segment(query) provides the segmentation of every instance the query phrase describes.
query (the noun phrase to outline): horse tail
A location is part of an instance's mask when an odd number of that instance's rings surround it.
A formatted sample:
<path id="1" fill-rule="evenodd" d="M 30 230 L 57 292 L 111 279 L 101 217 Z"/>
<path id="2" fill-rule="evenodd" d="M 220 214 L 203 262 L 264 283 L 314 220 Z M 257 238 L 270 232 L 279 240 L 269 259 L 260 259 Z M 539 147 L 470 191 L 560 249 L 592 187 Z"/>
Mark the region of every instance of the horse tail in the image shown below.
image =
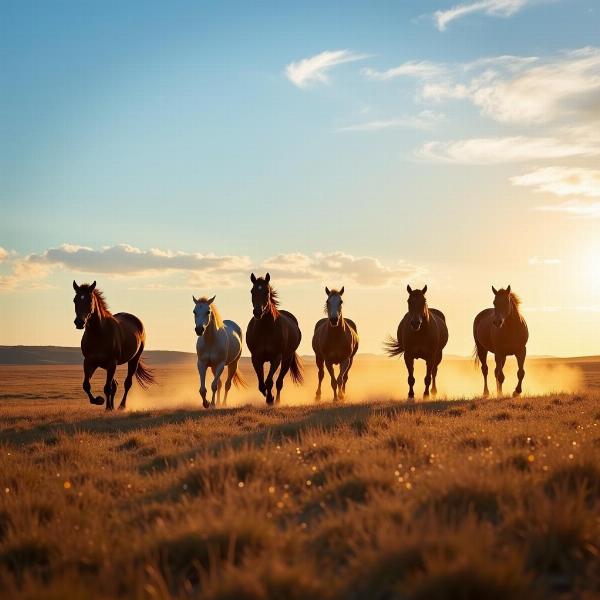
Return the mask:
<path id="1" fill-rule="evenodd" d="M 143 361 L 140 359 L 135 373 L 136 379 L 142 389 L 147 389 L 149 385 L 156 383 L 152 370 L 146 367 Z"/>
<path id="2" fill-rule="evenodd" d="M 240 373 L 239 369 L 236 369 L 236 371 L 232 379 L 232 381 L 236 388 L 242 388 L 244 389 L 248 388 L 248 384 Z"/>
<path id="3" fill-rule="evenodd" d="M 405 352 L 401 345 L 398 339 L 391 337 L 393 336 L 388 336 L 384 343 L 384 350 L 388 356 L 393 357 L 400 356 Z"/>
<path id="4" fill-rule="evenodd" d="M 479 356 L 477 343 L 474 348 L 472 356 L 473 358 L 474 364 L 476 367 L 480 365 L 480 361 Z"/>
<path id="5" fill-rule="evenodd" d="M 290 365 L 290 372 L 293 383 L 297 385 L 301 385 L 303 383 L 304 379 L 302 366 L 299 355 L 295 351 Z"/>

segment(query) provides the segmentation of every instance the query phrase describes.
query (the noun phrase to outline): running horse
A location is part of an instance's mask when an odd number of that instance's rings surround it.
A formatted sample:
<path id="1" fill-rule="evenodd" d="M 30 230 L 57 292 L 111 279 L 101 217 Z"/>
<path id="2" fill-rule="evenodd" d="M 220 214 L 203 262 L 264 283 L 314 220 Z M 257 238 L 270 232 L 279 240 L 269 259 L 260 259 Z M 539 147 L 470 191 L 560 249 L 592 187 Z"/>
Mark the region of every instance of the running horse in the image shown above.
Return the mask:
<path id="1" fill-rule="evenodd" d="M 506 289 L 497 290 L 492 286 L 494 297 L 493 308 L 488 308 L 480 312 L 475 318 L 473 326 L 473 332 L 475 343 L 474 355 L 476 362 L 480 363 L 484 381 L 483 397 L 489 397 L 487 378 L 488 373 L 487 358 L 487 353 L 492 352 L 495 356 L 495 375 L 497 386 L 497 395 L 502 397 L 502 386 L 505 379 L 503 369 L 507 355 L 515 355 L 518 365 L 518 382 L 512 396 L 517 397 L 522 393 L 522 383 L 525 375 L 524 364 L 526 356 L 526 345 L 529 337 L 527 324 L 519 309 L 520 299 L 511 290 L 510 284 Z"/>
<path id="2" fill-rule="evenodd" d="M 84 358 L 83 368 L 84 372 L 83 388 L 92 404 L 99 405 L 104 404 L 105 398 L 101 396 L 94 397 L 91 392 L 90 379 L 98 368 L 104 368 L 107 374 L 104 389 L 106 399 L 106 410 L 113 410 L 118 385 L 115 376 L 117 365 L 128 363 L 128 370 L 124 385 L 124 394 L 118 409 L 125 409 L 127 397 L 134 375 L 140 385 L 144 389 L 155 381 L 151 372 L 144 364 L 141 358 L 145 342 L 145 333 L 143 323 L 135 316 L 128 313 L 118 313 L 113 315 L 109 310 L 102 292 L 96 288 L 96 283 L 79 285 L 73 280 L 73 287 L 75 291 L 74 303 L 76 317 L 74 321 L 76 328 L 84 331 L 81 342 L 81 347 Z"/>
<path id="3" fill-rule="evenodd" d="M 399 356 L 403 354 L 408 373 L 409 392 L 408 399 L 414 399 L 414 360 L 420 358 L 426 360 L 426 370 L 424 398 L 429 396 L 431 384 L 431 392 L 434 397 L 437 393 L 436 381 L 437 371 L 442 359 L 442 352 L 448 341 L 448 331 L 444 314 L 439 310 L 428 307 L 425 295 L 427 291 L 427 285 L 422 289 L 412 289 L 408 284 L 408 310 L 398 326 L 396 339 L 390 337 L 384 346 L 389 356 Z"/>
<path id="4" fill-rule="evenodd" d="M 270 274 L 257 278 L 252 272 L 251 278 L 252 285 L 251 294 L 253 309 L 253 316 L 248 325 L 246 335 L 247 345 L 251 353 L 252 363 L 257 375 L 260 392 L 265 396 L 267 404 L 271 405 L 275 401 L 279 402 L 285 376 L 289 370 L 294 384 L 301 384 L 303 380 L 302 369 L 299 357 L 296 352 L 301 340 L 301 333 L 296 317 L 288 311 L 280 310 L 277 294 L 270 284 Z M 272 395 L 273 380 L 275 373 L 280 366 L 276 384 L 276 399 Z M 271 363 L 265 380 L 264 365 L 266 362 Z"/>
<path id="5" fill-rule="evenodd" d="M 196 346 L 197 356 L 197 364 L 200 380 L 200 391 L 204 408 L 213 407 L 220 402 L 220 396 L 222 384 L 221 376 L 226 366 L 227 368 L 223 405 L 225 405 L 232 382 L 237 386 L 246 387 L 244 382 L 238 371 L 238 363 L 241 355 L 242 343 L 242 336 L 241 327 L 231 320 L 223 320 L 214 302 L 215 296 L 211 298 L 202 297 L 197 299 L 193 295 L 194 309 L 195 331 L 198 337 Z M 213 381 L 211 385 L 212 395 L 210 405 L 207 399 L 206 374 L 209 366 L 213 373 Z"/>
<path id="6" fill-rule="evenodd" d="M 321 386 L 324 375 L 324 364 L 330 374 L 334 400 L 344 399 L 349 372 L 358 349 L 359 341 L 356 324 L 351 320 L 343 317 L 342 310 L 344 286 L 339 291 L 325 287 L 327 298 L 325 306 L 326 318 L 322 318 L 316 323 L 312 343 L 318 370 L 318 386 L 316 392 L 316 400 L 321 398 Z M 340 365 L 339 374 L 336 379 L 334 369 L 335 363 Z"/>

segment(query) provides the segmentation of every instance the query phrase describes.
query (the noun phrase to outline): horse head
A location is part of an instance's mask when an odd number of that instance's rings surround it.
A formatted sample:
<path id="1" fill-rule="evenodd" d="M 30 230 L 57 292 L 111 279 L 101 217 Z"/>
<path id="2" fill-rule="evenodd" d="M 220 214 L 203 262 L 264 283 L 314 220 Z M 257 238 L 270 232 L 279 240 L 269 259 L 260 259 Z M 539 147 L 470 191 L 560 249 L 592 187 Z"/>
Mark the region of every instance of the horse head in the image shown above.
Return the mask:
<path id="1" fill-rule="evenodd" d="M 253 308 L 253 316 L 259 321 L 269 310 L 273 301 L 273 293 L 270 284 L 270 274 L 266 273 L 265 277 L 256 277 L 253 272 L 251 275 L 251 281 L 253 285 L 251 292 L 251 296 Z"/>
<path id="2" fill-rule="evenodd" d="M 509 284 L 506 289 L 497 290 L 493 285 L 492 288 L 494 295 L 494 314 L 493 325 L 498 328 L 502 327 L 505 321 L 509 318 L 512 313 L 513 308 L 512 304 L 511 287 Z"/>
<path id="3" fill-rule="evenodd" d="M 342 296 L 344 292 L 344 286 L 339 291 L 334 289 L 330 290 L 328 287 L 324 287 L 327 295 L 326 310 L 330 326 L 334 327 L 338 326 L 342 317 L 342 305 L 343 303 Z"/>
<path id="4" fill-rule="evenodd" d="M 407 285 L 407 290 L 409 294 L 408 303 L 408 310 L 410 325 L 414 331 L 418 331 L 421 329 L 423 322 L 427 322 L 429 319 L 429 313 L 425 296 L 427 289 L 427 285 L 425 285 L 423 289 L 417 289 L 413 290 L 410 285 Z"/>
<path id="5" fill-rule="evenodd" d="M 80 287 L 74 279 L 73 284 L 73 288 L 75 291 L 75 296 L 73 301 L 75 306 L 75 316 L 74 323 L 77 329 L 84 329 L 90 317 L 95 311 L 96 306 L 95 305 L 94 291 L 96 287 L 96 280 L 91 285 L 83 283 Z"/>
<path id="6" fill-rule="evenodd" d="M 196 299 L 193 295 L 193 300 L 195 304 L 194 310 L 193 310 L 195 322 L 195 331 L 198 336 L 203 336 L 209 326 L 212 316 L 211 304 L 215 301 L 216 295 L 209 299 L 205 298 Z"/>

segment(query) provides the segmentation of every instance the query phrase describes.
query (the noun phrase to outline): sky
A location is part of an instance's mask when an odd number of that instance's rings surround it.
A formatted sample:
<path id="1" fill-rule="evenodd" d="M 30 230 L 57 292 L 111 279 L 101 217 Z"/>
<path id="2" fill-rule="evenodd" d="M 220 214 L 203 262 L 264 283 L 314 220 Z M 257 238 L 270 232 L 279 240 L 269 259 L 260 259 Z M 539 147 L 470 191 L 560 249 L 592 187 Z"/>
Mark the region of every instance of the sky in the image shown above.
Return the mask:
<path id="1" fill-rule="evenodd" d="M 270 274 L 283 306 L 297 315 L 304 335 L 300 351 L 308 354 L 314 324 L 322 315 L 326 287 L 345 287 L 345 314 L 357 322 L 363 352 L 379 352 L 406 310 L 406 285 L 428 286 L 429 305 L 445 311 L 450 333 L 447 353 L 467 356 L 473 348 L 472 323 L 475 314 L 492 303 L 492 284 L 518 292 L 530 330 L 529 354 L 568 356 L 600 353 L 600 10 L 597 0 L 449 0 L 342 2 L 37 2 L 0 0 L 0 344 L 78 345 L 82 334 L 73 327 L 72 282 L 97 281 L 114 312 L 133 312 L 146 324 L 149 349 L 195 350 L 192 294 L 213 296 L 222 316 L 239 322 L 244 330 L 251 316 L 250 273 Z"/>

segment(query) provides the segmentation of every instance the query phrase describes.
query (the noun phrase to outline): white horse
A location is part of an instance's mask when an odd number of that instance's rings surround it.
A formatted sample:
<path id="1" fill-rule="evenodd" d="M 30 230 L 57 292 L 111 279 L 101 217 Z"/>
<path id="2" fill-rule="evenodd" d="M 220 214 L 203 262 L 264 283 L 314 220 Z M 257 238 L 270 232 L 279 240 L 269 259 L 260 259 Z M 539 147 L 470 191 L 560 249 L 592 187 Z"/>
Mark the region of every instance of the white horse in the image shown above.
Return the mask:
<path id="1" fill-rule="evenodd" d="M 228 320 L 222 320 L 217 308 L 213 304 L 216 295 L 209 299 L 205 297 L 197 299 L 193 296 L 194 304 L 195 331 L 198 336 L 196 347 L 198 360 L 197 365 L 200 378 L 200 392 L 204 407 L 215 406 L 215 400 L 220 403 L 221 382 L 220 378 L 226 365 L 228 369 L 227 378 L 225 382 L 225 392 L 223 404 L 226 404 L 227 396 L 233 382 L 238 386 L 246 386 L 237 370 L 242 348 L 242 334 L 241 329 L 235 322 Z M 214 377 L 211 387 L 212 391 L 212 399 L 210 405 L 207 400 L 206 375 L 208 367 L 212 369 Z"/>

